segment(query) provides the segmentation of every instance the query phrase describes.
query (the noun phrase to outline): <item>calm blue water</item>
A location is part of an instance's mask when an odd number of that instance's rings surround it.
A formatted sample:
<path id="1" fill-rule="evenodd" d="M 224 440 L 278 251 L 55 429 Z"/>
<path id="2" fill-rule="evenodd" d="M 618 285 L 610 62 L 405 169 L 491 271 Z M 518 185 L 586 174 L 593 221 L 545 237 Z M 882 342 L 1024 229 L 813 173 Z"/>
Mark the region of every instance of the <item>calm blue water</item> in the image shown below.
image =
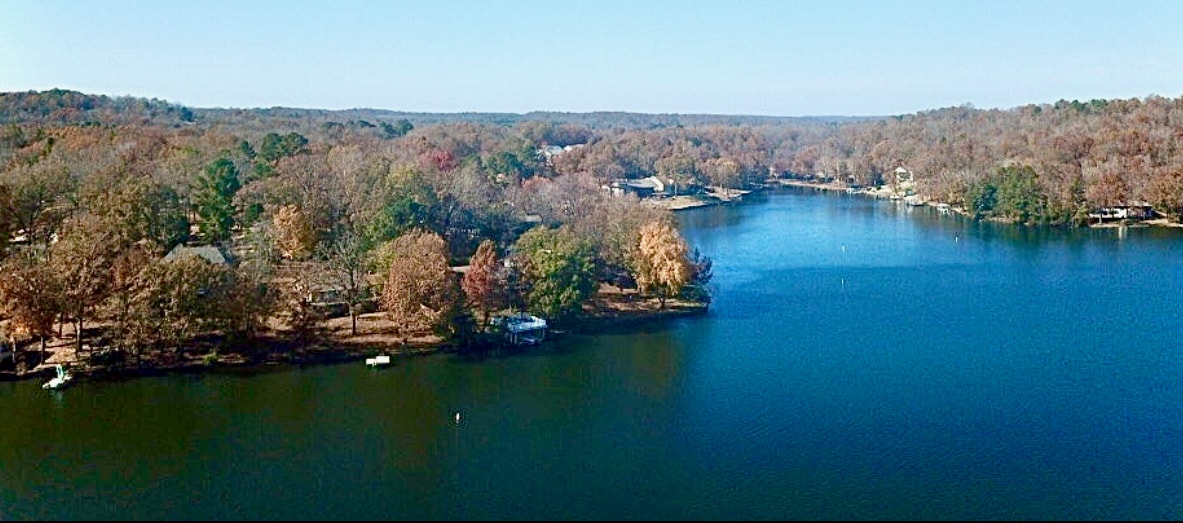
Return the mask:
<path id="1" fill-rule="evenodd" d="M 358 364 L 282 369 L 260 373 L 148 378 L 117 382 L 84 382 L 60 394 L 45 393 L 37 383 L 0 384 L 0 518 L 513 519 L 1181 519 L 1183 514 L 1183 301 L 1183 232 L 1158 229 L 1060 231 L 991 225 L 844 195 L 792 191 L 757 195 L 748 204 L 680 213 L 684 235 L 716 261 L 711 314 L 609 335 L 568 337 L 533 351 L 478 359 L 451 355 L 409 358 L 378 372 Z"/>

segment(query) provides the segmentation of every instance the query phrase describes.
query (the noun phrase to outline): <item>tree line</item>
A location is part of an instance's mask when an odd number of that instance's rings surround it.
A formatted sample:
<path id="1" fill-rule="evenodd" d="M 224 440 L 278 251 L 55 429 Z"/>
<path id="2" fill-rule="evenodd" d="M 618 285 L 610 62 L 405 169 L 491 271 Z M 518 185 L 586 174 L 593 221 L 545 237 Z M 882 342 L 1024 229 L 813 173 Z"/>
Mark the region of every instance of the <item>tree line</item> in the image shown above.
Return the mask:
<path id="1" fill-rule="evenodd" d="M 161 322 L 177 321 L 182 338 L 214 331 L 249 337 L 275 317 L 300 330 L 318 324 L 308 296 L 331 288 L 353 313 L 371 306 L 423 315 L 405 324 L 458 336 L 505 305 L 533 309 L 556 318 L 575 316 L 595 282 L 610 282 L 660 297 L 702 294 L 710 263 L 683 245 L 666 211 L 604 190 L 614 180 L 657 176 L 677 194 L 693 194 L 708 186 L 747 190 L 774 178 L 794 177 L 863 185 L 888 184 L 898 166 L 912 171 L 917 191 L 975 215 L 1029 224 L 1080 225 L 1091 209 L 1144 201 L 1172 220 L 1183 214 L 1183 98 L 1068 101 L 989 110 L 960 106 L 883 118 L 745 118 L 619 113 L 497 115 L 457 114 L 433 121 L 431 115 L 370 110 L 192 109 L 156 100 L 99 97 L 57 90 L 0 94 L 0 240 L 5 325 L 33 338 L 51 333 L 53 323 L 102 321 L 117 340 L 141 347 L 173 346 Z M 239 262 L 229 268 L 180 270 L 197 261 L 161 263 L 164 255 L 179 244 L 220 246 Z M 411 273 L 467 264 L 472 279 L 458 288 L 425 277 L 391 278 L 392 266 Z M 542 154 L 548 146 L 573 146 L 558 155 Z M 196 292 L 205 302 L 185 301 Z"/>
<path id="2" fill-rule="evenodd" d="M 312 139 L 295 130 L 278 130 L 247 139 L 227 129 L 144 125 L 17 125 L 0 176 L 0 315 L 7 340 L 41 344 L 71 324 L 77 347 L 114 347 L 137 359 L 180 357 L 200 337 L 220 336 L 228 347 L 247 346 L 263 332 L 286 331 L 299 343 L 320 340 L 326 303 L 344 307 L 356 335 L 358 314 L 375 309 L 385 312 L 403 338 L 429 333 L 467 344 L 488 330 L 492 314 L 507 308 L 528 311 L 559 323 L 577 321 L 599 284 L 609 282 L 665 301 L 675 295 L 706 302 L 710 262 L 685 244 L 669 212 L 630 196 L 612 196 L 583 174 L 559 175 L 538 152 L 537 130 L 464 124 L 422 128 L 392 122 L 398 136 L 360 134 Z M 210 262 L 210 251 L 234 263 Z"/>

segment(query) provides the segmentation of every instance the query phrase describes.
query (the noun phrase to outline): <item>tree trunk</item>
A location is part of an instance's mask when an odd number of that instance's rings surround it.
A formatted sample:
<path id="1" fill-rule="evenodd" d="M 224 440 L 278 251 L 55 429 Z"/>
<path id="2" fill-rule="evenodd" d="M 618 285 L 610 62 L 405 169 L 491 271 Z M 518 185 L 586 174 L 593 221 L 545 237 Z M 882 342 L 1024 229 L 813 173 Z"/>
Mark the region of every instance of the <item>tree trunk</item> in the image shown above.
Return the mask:
<path id="1" fill-rule="evenodd" d="M 47 343 L 46 340 L 46 336 L 43 334 L 39 336 L 40 340 L 40 349 L 39 364 L 44 362 L 46 359 L 46 348 Z M 14 357 L 15 359 L 15 352 Z"/>
<path id="2" fill-rule="evenodd" d="M 82 350 L 82 345 L 83 315 L 83 311 L 79 310 L 76 320 L 77 321 L 76 334 L 76 356 L 81 356 Z"/>
<path id="3" fill-rule="evenodd" d="M 349 313 L 351 318 L 351 328 L 352 336 L 357 336 L 357 316 L 354 305 L 351 301 L 348 305 L 349 309 Z"/>

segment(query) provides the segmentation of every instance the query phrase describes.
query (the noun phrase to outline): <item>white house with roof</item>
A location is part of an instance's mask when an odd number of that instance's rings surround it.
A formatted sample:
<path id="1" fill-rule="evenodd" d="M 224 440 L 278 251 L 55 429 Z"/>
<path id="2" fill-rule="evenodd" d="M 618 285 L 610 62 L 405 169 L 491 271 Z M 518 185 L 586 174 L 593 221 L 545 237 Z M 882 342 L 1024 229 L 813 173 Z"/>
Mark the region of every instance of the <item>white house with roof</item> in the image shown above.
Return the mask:
<path id="1" fill-rule="evenodd" d="M 649 176 L 649 177 L 637 179 L 623 179 L 613 182 L 609 187 L 612 193 L 616 195 L 621 195 L 629 193 L 635 194 L 640 197 L 659 195 L 666 194 L 666 184 L 658 176 Z"/>

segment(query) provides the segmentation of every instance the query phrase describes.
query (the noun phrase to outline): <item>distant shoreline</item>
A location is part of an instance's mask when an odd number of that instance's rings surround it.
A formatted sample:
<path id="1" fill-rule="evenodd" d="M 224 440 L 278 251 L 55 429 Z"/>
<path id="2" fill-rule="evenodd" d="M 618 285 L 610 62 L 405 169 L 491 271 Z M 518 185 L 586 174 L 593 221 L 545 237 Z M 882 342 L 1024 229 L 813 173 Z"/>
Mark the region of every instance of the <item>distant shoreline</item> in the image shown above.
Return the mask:
<path id="1" fill-rule="evenodd" d="M 882 190 L 870 192 L 858 191 L 853 191 L 849 188 L 836 183 L 823 183 L 789 179 L 769 179 L 768 183 L 775 183 L 782 186 L 836 192 L 842 192 L 879 199 L 889 198 L 890 191 Z M 1183 223 L 1175 222 L 1162 217 L 1149 219 L 1132 219 L 1086 224 L 1090 228 L 1150 227 L 1183 228 Z M 949 211 L 968 218 L 970 215 L 965 210 L 959 207 L 950 207 Z M 942 202 L 926 199 L 918 206 L 925 206 L 934 207 Z M 991 219 L 988 221 L 996 221 L 1004 223 L 1013 223 L 998 219 Z"/>
<path id="2" fill-rule="evenodd" d="M 715 187 L 711 187 L 704 194 L 670 196 L 652 200 L 658 205 L 672 211 L 678 211 L 712 206 L 732 204 L 741 201 L 744 196 L 750 194 L 754 190 L 740 190 L 734 189 L 728 190 Z"/>

